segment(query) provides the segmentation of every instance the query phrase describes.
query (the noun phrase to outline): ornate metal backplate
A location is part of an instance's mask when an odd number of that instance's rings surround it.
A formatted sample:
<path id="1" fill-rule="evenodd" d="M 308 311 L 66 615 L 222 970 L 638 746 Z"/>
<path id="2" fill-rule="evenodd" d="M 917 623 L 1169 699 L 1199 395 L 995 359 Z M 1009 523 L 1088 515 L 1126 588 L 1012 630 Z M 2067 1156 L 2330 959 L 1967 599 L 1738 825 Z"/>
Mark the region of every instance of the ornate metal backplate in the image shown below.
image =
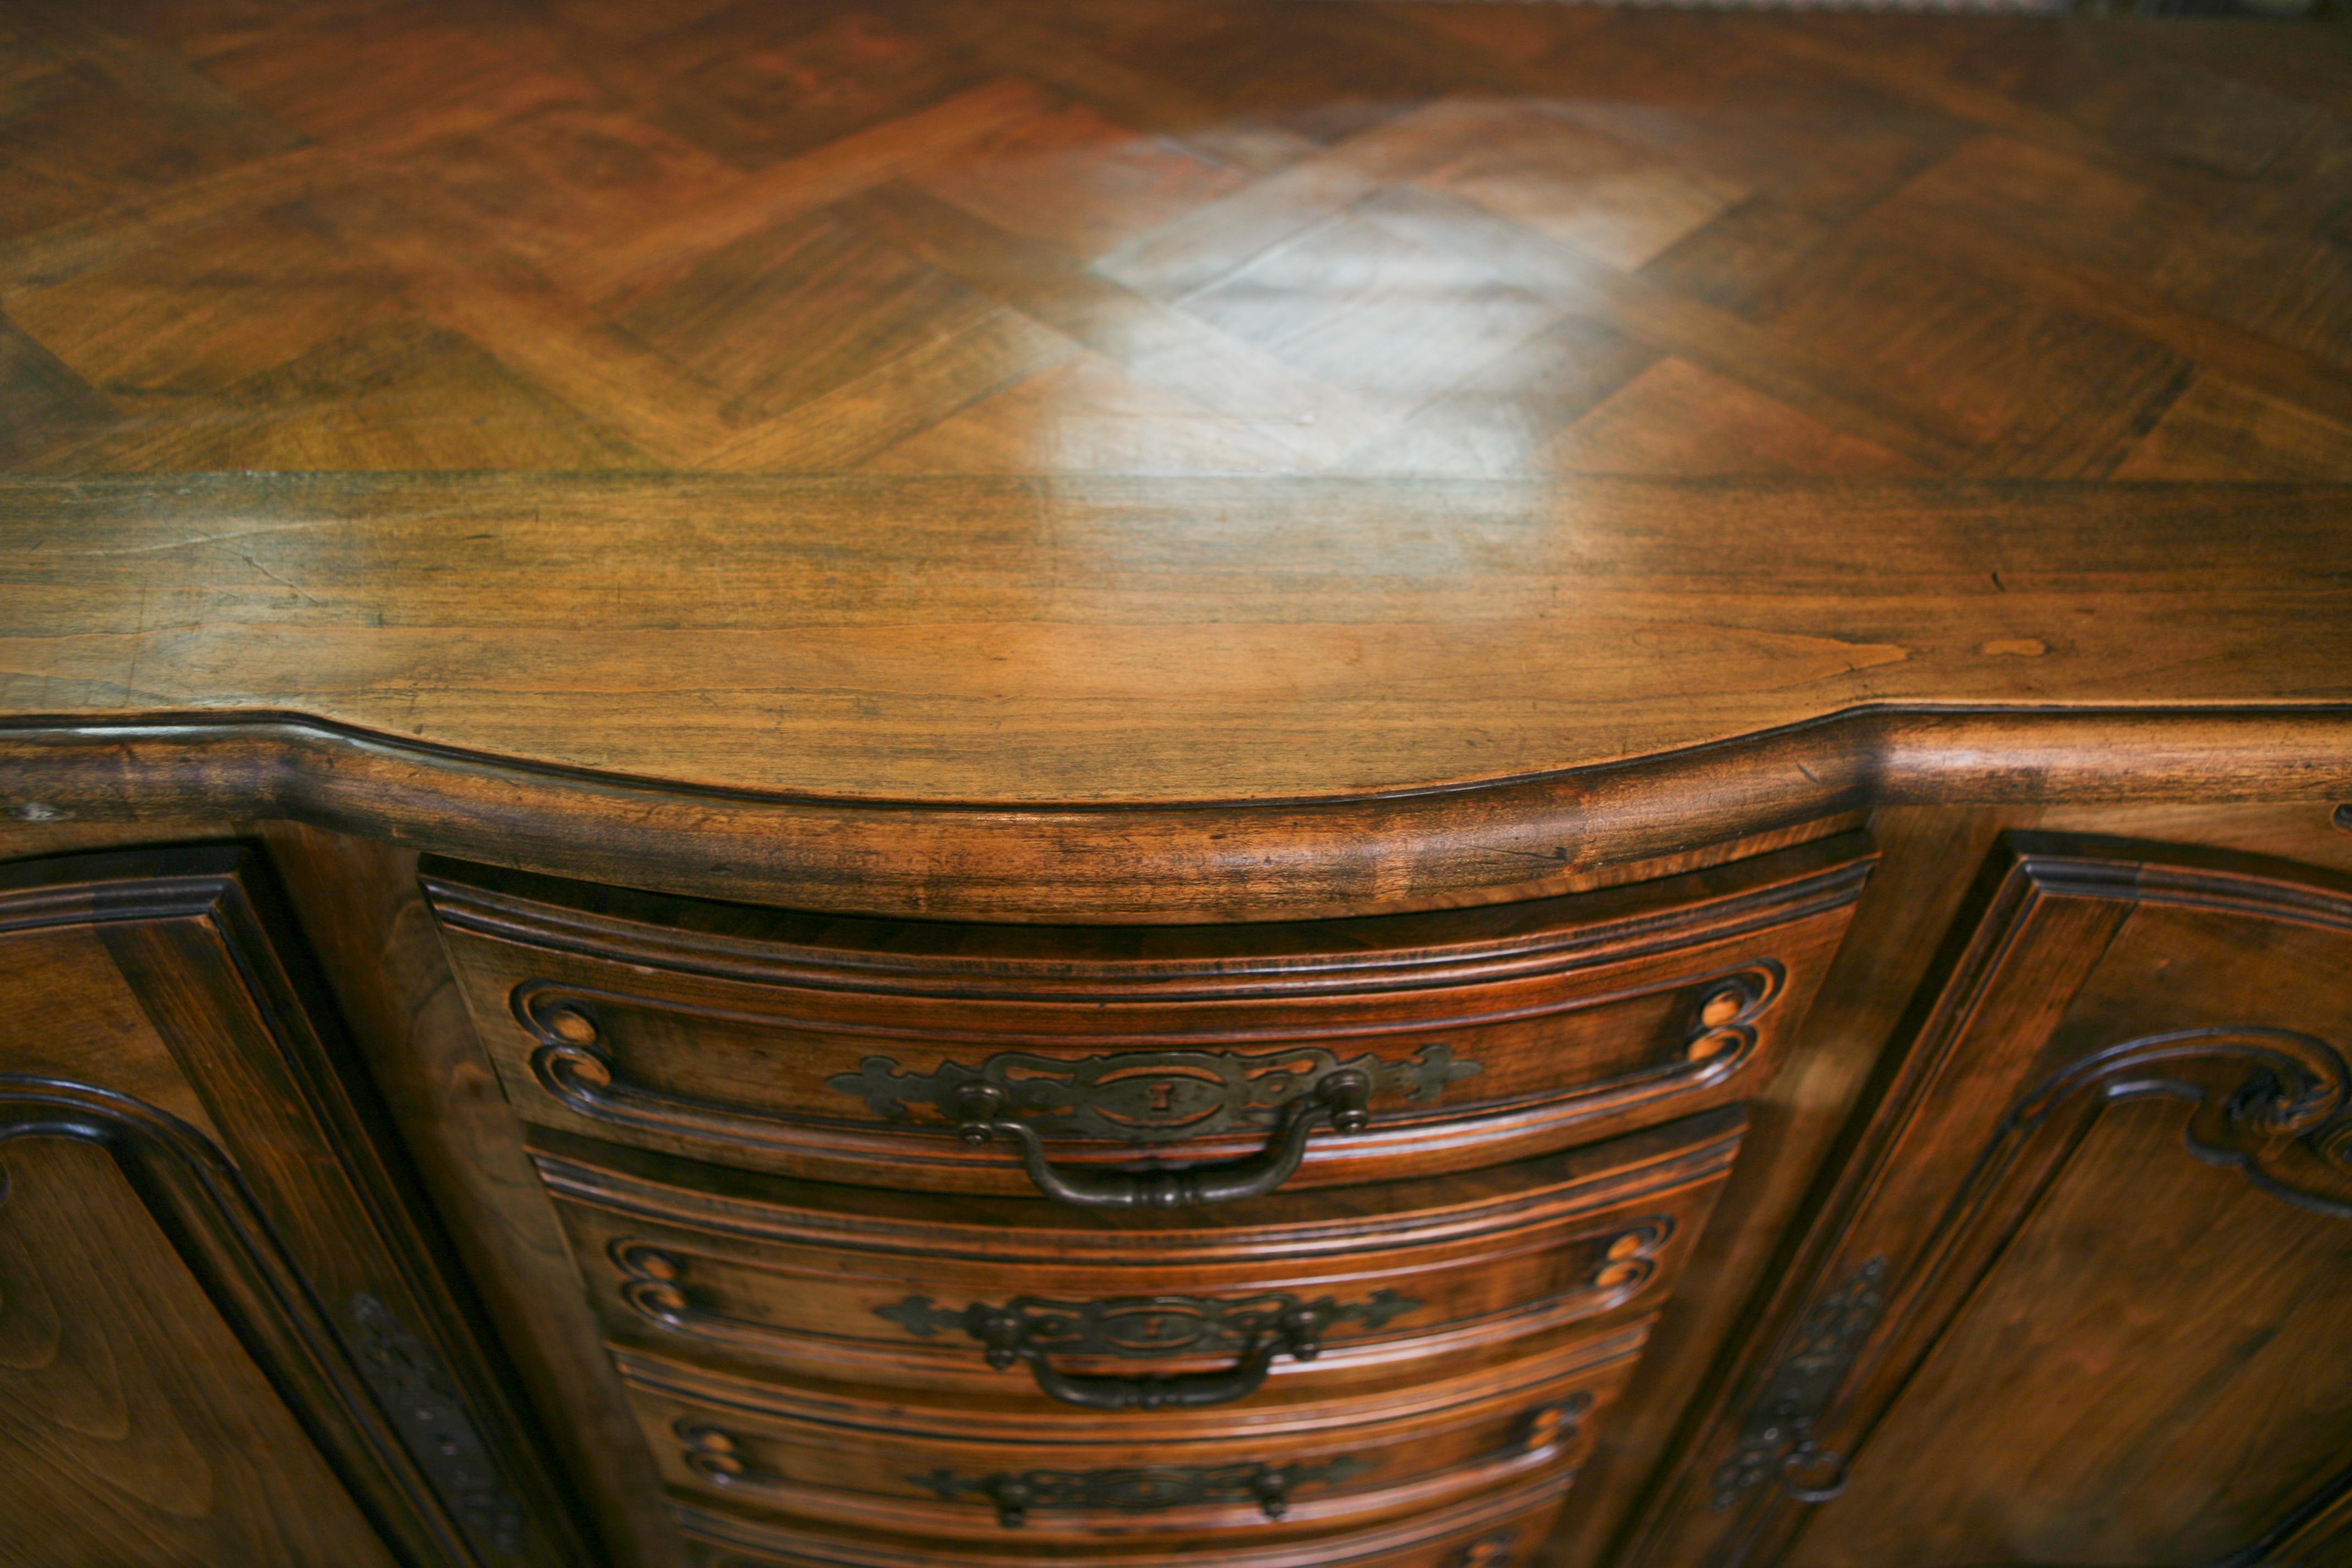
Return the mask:
<path id="1" fill-rule="evenodd" d="M 1346 1061 L 1322 1047 L 1297 1047 L 1256 1053 L 1209 1051 L 1124 1051 L 1069 1061 L 1021 1052 L 998 1053 L 973 1069 L 950 1060 L 929 1073 L 908 1072 L 887 1056 L 865 1057 L 858 1072 L 837 1075 L 827 1082 L 837 1092 L 861 1097 L 875 1116 L 904 1121 L 914 1105 L 932 1106 L 954 1123 L 953 1095 L 965 1085 L 984 1084 L 1003 1093 L 1006 1113 L 1028 1121 L 1041 1132 L 1076 1138 L 1150 1144 L 1271 1126 L 1285 1108 L 1334 1072 L 1350 1069 L 1370 1076 L 1375 1092 L 1402 1092 L 1415 1103 L 1433 1103 L 1449 1085 L 1481 1071 L 1478 1063 L 1455 1060 L 1449 1046 L 1430 1043 L 1402 1061 L 1387 1061 L 1369 1053 Z"/>
<path id="2" fill-rule="evenodd" d="M 407 1328 L 383 1301 L 361 1291 L 351 1298 L 348 1310 L 354 1359 L 411 1453 L 469 1536 L 502 1556 L 520 1556 L 523 1551 L 523 1510 L 498 1472 L 443 1364 L 428 1344 Z"/>
<path id="3" fill-rule="evenodd" d="M 910 1479 L 949 1502 L 973 1497 L 992 1502 L 1010 1523 L 1028 1510 L 1149 1511 L 1219 1503 L 1256 1502 L 1271 1518 L 1280 1516 L 1287 1498 L 1304 1486 L 1336 1486 L 1371 1469 L 1367 1461 L 1343 1454 L 1319 1462 L 1274 1466 L 1260 1462 L 1212 1468 L 1156 1467 L 1074 1471 L 1043 1469 L 966 1479 L 945 1468 Z"/>
<path id="4" fill-rule="evenodd" d="M 1744 1427 L 1735 1453 L 1719 1467 L 1714 1479 L 1712 1506 L 1717 1512 L 1729 1509 L 1745 1494 L 1769 1478 L 1836 1456 L 1821 1456 L 1812 1446 L 1811 1430 L 1883 1309 L 1882 1283 L 1887 1268 L 1885 1258 L 1874 1256 L 1842 1286 L 1810 1307 L 1800 1327 L 1796 1349 L 1777 1365 Z"/>
<path id="5" fill-rule="evenodd" d="M 1328 1296 L 1308 1303 L 1286 1291 L 1231 1299 L 1175 1296 L 1125 1298 L 1077 1302 L 1027 1296 L 1014 1298 L 998 1309 L 977 1303 L 960 1309 L 934 1305 L 930 1298 L 916 1295 L 874 1312 L 920 1338 L 960 1330 L 976 1335 L 981 1314 L 1007 1314 L 1019 1320 L 1019 1342 L 1043 1351 L 1062 1354 L 1144 1359 L 1234 1352 L 1248 1348 L 1303 1307 L 1325 1328 L 1350 1322 L 1376 1333 L 1392 1320 L 1418 1309 L 1421 1303 L 1383 1288 L 1363 1301 L 1342 1305 Z"/>

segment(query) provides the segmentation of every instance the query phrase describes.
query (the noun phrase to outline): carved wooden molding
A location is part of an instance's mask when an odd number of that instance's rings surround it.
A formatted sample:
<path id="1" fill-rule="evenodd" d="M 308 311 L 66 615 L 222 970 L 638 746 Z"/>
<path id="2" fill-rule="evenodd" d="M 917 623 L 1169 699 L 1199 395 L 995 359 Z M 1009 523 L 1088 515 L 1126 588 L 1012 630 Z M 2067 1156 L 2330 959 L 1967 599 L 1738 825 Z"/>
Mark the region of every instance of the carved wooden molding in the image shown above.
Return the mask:
<path id="1" fill-rule="evenodd" d="M 2283 1201 L 2335 1218 L 2352 1219 L 2352 1201 L 2316 1186 L 2352 1173 L 2352 1118 L 2343 1115 L 2352 1083 L 2345 1059 L 2333 1045 L 2306 1033 L 2273 1028 L 2238 1026 L 2189 1029 L 2143 1037 L 2105 1048 L 2053 1074 L 2017 1102 L 1984 1157 L 1988 1163 L 2008 1155 L 2007 1141 L 2031 1137 L 2071 1111 L 2084 1121 L 2097 1111 L 2080 1098 L 2089 1094 L 2105 1103 L 2153 1097 L 2182 1102 L 2193 1107 L 2182 1128 L 2185 1148 L 2204 1163 L 2238 1170 L 2252 1185 Z"/>
<path id="2" fill-rule="evenodd" d="M 356 1363 L 418 1463 L 470 1534 L 503 1555 L 520 1557 L 526 1552 L 524 1511 L 489 1454 L 453 1379 L 436 1353 L 377 1297 L 360 1291 L 345 1304 Z"/>
<path id="3" fill-rule="evenodd" d="M 1372 1024 L 1338 1025 L 1322 1020 L 1270 1027 L 1220 1029 L 1183 1037 L 1203 1048 L 1309 1051 L 1336 1038 L 1364 1040 L 1400 1036 L 1402 1040 L 1690 992 L 1699 995 L 1698 1016 L 1684 1039 L 1684 1057 L 1696 1061 L 1717 1056 L 1727 1040 L 1701 1047 L 1713 1034 L 1749 1031 L 1787 988 L 1786 969 L 1776 960 L 1761 958 L 1599 994 L 1570 992 L 1538 1003 L 1425 1015 Z M 1066 1044 L 1067 1036 L 992 1029 L 983 1013 L 973 1011 L 952 1028 L 902 1022 L 878 1024 L 793 1010 L 789 991 L 778 992 L 773 1004 L 755 1012 L 567 982 L 529 978 L 512 987 L 508 1007 L 525 1030 L 544 1042 L 598 1047 L 601 1012 L 639 1012 L 760 1029 L 969 1047 L 977 1040 L 1008 1046 Z M 1106 1004 L 1184 1000 L 1264 1000 L 1276 986 L 1197 986 L 1188 997 L 1177 984 L 1146 988 L 1124 980 L 1076 991 L 1091 1021 L 1085 1037 L 1091 1042 L 1134 1048 L 1132 1054 L 1171 1047 L 1166 1032 L 1121 1032 L 1116 1015 L 1097 1011 Z M 1487 980 L 1525 977 L 1509 973 L 1467 977 L 1420 976 L 1414 985 L 1391 984 L 1361 988 L 1375 996 L 1412 989 L 1473 995 Z M 988 991 L 986 1002 L 1037 1000 L 1070 1003 L 1069 996 L 1034 998 L 1011 988 Z M 1296 988 L 1316 998 L 1360 995 L 1357 988 L 1317 985 Z M 1475 1074 L 1435 1061 L 1425 1071 L 1446 1071 L 1433 1089 Z M 644 955 L 600 950 L 593 956 L 635 965 L 644 964 Z M 1389 1087 L 1421 1092 L 1420 1076 L 1409 1070 Z M 1721 935 L 1708 931 L 1664 945 L 1679 950 Z M 904 1092 L 878 1083 L 885 1103 L 907 1099 Z M 1795 915 L 1777 907 L 1770 925 L 1784 925 Z M 1643 955 L 1612 947 L 1611 961 Z M 870 1092 L 863 1083 L 844 1091 L 865 1096 Z M 861 988 L 831 983 L 828 991 Z"/>
<path id="4" fill-rule="evenodd" d="M 1446 1568 L 1510 1568 L 1520 1531 L 1514 1528 L 1495 1531 L 1470 1542 L 1446 1560 Z"/>
<path id="5" fill-rule="evenodd" d="M 1792 1539 L 1794 1506 L 1834 1499 L 1878 1416 L 1964 1310 L 1969 1285 L 1993 1266 L 2018 1222 L 2059 1179 L 2094 1123 L 2112 1105 L 2153 1101 L 2179 1106 L 2184 1156 L 2233 1171 L 2272 1198 L 2330 1218 L 2352 1219 L 2352 1078 L 2342 1046 L 2307 1032 L 2260 1024 L 2201 1025 L 2077 1047 L 2068 1059 L 2013 1089 L 1935 1224 L 1902 1257 L 1862 1256 L 1865 1207 L 1906 1126 L 1932 1104 L 1974 1013 L 2004 982 L 2002 963 L 2045 906 L 2071 899 L 2118 923 L 2134 906 L 2179 907 L 2352 934 L 2352 898 L 2317 873 L 2233 857 L 2228 865 L 2135 845 L 2071 853 L 2057 841 L 2019 835 L 2025 850 L 1992 896 L 1858 1157 L 1843 1172 L 1815 1235 L 1813 1261 L 1788 1278 L 1811 1281 L 1785 1311 L 1771 1355 L 1748 1364 L 1743 1395 L 1654 1503 L 1625 1557 L 1630 1565 L 1654 1562 L 1676 1504 L 1702 1493 L 1731 1521 L 1707 1563 L 1762 1568 Z M 1847 1437 L 1842 1455 L 1820 1442 L 1817 1428 L 1832 1427 Z"/>
<path id="6" fill-rule="evenodd" d="M 950 917 L 1174 922 L 1436 904 L 1465 894 L 1542 892 L 1545 880 L 1885 804 L 2083 799 L 2158 800 L 2236 790 L 2244 798 L 2334 802 L 2352 791 L 2352 709 L 2305 704 L 2221 708 L 1873 705 L 1723 742 L 1641 758 L 1452 788 L 1304 802 L 1189 802 L 1101 808 L 837 800 L 722 790 L 499 758 L 290 713 L 18 720 L 0 725 L 0 756 L 16 810 L 82 821 L 291 818 L 558 874 L 688 894 L 709 892 L 709 866 L 725 865 L 730 897 L 792 907 Z"/>
<path id="7" fill-rule="evenodd" d="M 225 1322 L 296 1413 L 329 1463 L 379 1526 L 438 1562 L 490 1564 L 516 1563 L 529 1557 L 522 1505 L 488 1455 L 435 1355 L 373 1299 L 352 1302 L 355 1361 L 224 1155 L 198 1131 L 163 1110 L 104 1088 L 0 1073 L 0 1145 L 32 1138 L 68 1139 L 105 1148 Z M 423 1391 L 426 1405 L 398 1411 L 384 1396 Z"/>
<path id="8" fill-rule="evenodd" d="M 1739 1072 L 1756 1055 L 1761 1020 L 1787 991 L 1787 972 L 1776 960 L 1762 959 L 1639 989 L 1483 1016 L 1477 1021 L 1530 1017 L 1688 990 L 1701 993 L 1696 1014 L 1672 1060 L 1498 1104 L 1451 1112 L 1442 1104 L 1444 1089 L 1482 1071 L 1437 1041 L 1394 1060 L 1371 1052 L 1344 1060 L 1319 1044 L 1251 1052 L 1228 1050 L 1135 1051 L 1067 1061 L 1019 1051 L 995 1053 L 974 1067 L 948 1060 L 929 1073 L 909 1071 L 887 1056 L 866 1057 L 858 1073 L 835 1075 L 830 1086 L 866 1103 L 871 1121 L 817 1111 L 791 1115 L 660 1091 L 628 1079 L 595 1017 L 599 1005 L 781 1029 L 793 1020 L 538 980 L 517 983 L 508 997 L 512 1015 L 536 1040 L 528 1066 L 539 1087 L 582 1118 L 672 1138 L 758 1149 L 856 1150 L 885 1160 L 903 1156 L 901 1126 L 971 1142 L 958 1097 L 980 1086 L 1023 1101 L 1021 1120 L 1039 1131 L 1101 1144 L 1209 1139 L 1270 1123 L 1325 1079 L 1350 1071 L 1373 1076 L 1376 1092 L 1405 1098 L 1351 1142 L 1371 1149 L 1386 1139 L 1412 1142 L 1413 1123 L 1439 1117 L 1517 1135 L 1630 1110 L 1719 1083 Z M 1405 1034 L 1440 1032 L 1418 1020 Z"/>
<path id="9" fill-rule="evenodd" d="M 171 965 L 215 966 L 242 1011 L 218 1033 L 194 1019 L 156 1016 L 173 1062 L 207 1107 L 211 1135 L 152 1105 L 88 1084 L 0 1075 L 0 1137 L 64 1136 L 105 1146 L 224 1318 L 280 1390 L 380 1530 L 417 1562 L 538 1566 L 582 1559 L 588 1550 L 523 1424 L 428 1264 L 364 1094 L 364 1070 L 334 1033 L 334 1005 L 258 850 L 222 842 L 75 854 L 0 866 L 0 931 L 76 925 L 169 946 Z M 413 1342 L 402 1354 L 429 1359 L 446 1395 L 428 1418 L 387 1407 L 369 1352 L 392 1349 L 365 1326 L 389 1320 L 358 1306 L 371 1296 Z M 466 1479 L 444 1463 L 453 1444 Z"/>
<path id="10" fill-rule="evenodd" d="M 1448 1568 L 1512 1568 L 1537 1531 L 1524 1522 L 1534 1510 L 1547 1518 L 1570 1478 L 1555 1469 L 1515 1477 L 1465 1498 L 1364 1524 L 1350 1533 L 1351 1556 L 1371 1560 L 1421 1552 Z M 740 1560 L 720 1554 L 737 1551 L 785 1561 L 816 1550 L 825 1562 L 847 1568 L 910 1568 L 902 1549 L 850 1536 L 819 1532 L 799 1520 L 785 1524 L 740 1511 L 699 1507 L 681 1501 L 674 1511 L 687 1538 L 712 1550 L 714 1560 L 736 1568 Z M 1259 1541 L 1240 1531 L 1218 1552 L 1219 1568 L 1301 1568 L 1298 1543 L 1294 1540 Z"/>
<path id="11" fill-rule="evenodd" d="M 1306 1309 L 1326 1327 L 1353 1321 L 1375 1334 L 1422 1304 L 1382 1288 L 1362 1301 L 1342 1303 L 1328 1297 L 1308 1303 L 1286 1291 L 1232 1297 L 1167 1296 L 1075 1302 L 1035 1297 L 1014 1297 L 998 1308 L 981 1301 L 946 1308 L 919 1294 L 873 1310 L 919 1340 L 956 1333 L 983 1344 L 992 1343 L 981 1325 L 992 1318 L 1015 1317 L 1048 1353 L 1139 1360 L 1233 1353 L 1286 1312 Z M 666 1332 L 772 1357 L 807 1349 L 802 1335 L 715 1310 L 695 1292 L 694 1256 L 673 1244 L 624 1236 L 610 1242 L 607 1252 L 622 1276 L 617 1288 L 623 1303 L 638 1317 Z M 1657 1256 L 1676 1228 L 1670 1216 L 1654 1215 L 1607 1236 L 1601 1256 L 1578 1287 L 1468 1324 L 1443 1325 L 1424 1336 L 1477 1339 L 1594 1316 L 1634 1298 L 1657 1271 Z M 1148 1331 L 1127 1326 L 1147 1320 L 1156 1325 Z M 1562 1245 L 1592 1238 L 1569 1237 Z"/>

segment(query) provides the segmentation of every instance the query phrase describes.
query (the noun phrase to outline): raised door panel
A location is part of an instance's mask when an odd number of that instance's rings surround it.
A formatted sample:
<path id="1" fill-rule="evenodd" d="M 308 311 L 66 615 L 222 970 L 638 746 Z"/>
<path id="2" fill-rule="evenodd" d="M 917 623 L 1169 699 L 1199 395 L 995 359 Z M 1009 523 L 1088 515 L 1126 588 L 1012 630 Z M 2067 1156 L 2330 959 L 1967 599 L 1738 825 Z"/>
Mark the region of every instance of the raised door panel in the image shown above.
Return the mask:
<path id="1" fill-rule="evenodd" d="M 446 1281 L 352 1062 L 337 1044 L 257 857 L 241 848 L 209 847 L 74 857 L 0 866 L 0 1560 L 60 1565 L 532 1568 L 585 1559 Z"/>
<path id="2" fill-rule="evenodd" d="M 1780 1331 L 1757 1340 L 1710 1431 L 1671 1478 L 1628 1560 L 1725 1568 L 1937 1568 L 2058 1564 L 2123 1568 L 2241 1568 L 2352 1561 L 2352 1142 L 2346 1055 L 2352 1051 L 2352 883 L 2289 865 L 2105 841 L 2020 837 L 1973 927 L 1778 1305 Z"/>
<path id="3" fill-rule="evenodd" d="M 17 1139 L 0 1149 L 8 1186 L 0 1211 L 0 1514 L 9 1521 L 8 1561 L 67 1568 L 136 1563 L 158 1568 L 279 1567 L 332 1563 L 374 1568 L 395 1561 L 106 1149 L 85 1142 Z"/>

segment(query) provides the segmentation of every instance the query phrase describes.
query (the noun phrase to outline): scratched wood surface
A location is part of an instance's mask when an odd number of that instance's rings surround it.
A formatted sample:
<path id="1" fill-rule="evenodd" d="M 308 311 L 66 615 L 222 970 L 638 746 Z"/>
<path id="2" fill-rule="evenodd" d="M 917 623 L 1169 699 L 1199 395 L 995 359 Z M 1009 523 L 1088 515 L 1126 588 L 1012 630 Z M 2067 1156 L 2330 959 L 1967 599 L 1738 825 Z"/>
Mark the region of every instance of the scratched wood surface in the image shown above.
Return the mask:
<path id="1" fill-rule="evenodd" d="M 875 0 L 850 5 L 26 0 L 0 16 L 0 711 L 15 716 L 285 709 L 491 753 L 734 788 L 932 800 L 1107 801 L 1295 798 L 1499 777 L 1653 754 L 1873 703 L 2189 705 L 2352 699 L 2352 45 L 2343 29 L 2230 24 L 1667 14 L 1536 5 Z"/>

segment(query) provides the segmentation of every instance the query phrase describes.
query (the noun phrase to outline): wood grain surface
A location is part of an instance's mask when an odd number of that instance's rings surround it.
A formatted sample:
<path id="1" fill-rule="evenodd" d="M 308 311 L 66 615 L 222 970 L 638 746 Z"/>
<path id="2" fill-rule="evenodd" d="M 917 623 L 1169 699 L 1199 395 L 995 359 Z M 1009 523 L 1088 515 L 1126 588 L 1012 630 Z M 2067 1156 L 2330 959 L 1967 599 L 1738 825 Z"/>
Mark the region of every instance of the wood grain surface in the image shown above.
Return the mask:
<path id="1" fill-rule="evenodd" d="M 439 1248 L 347 1056 L 257 853 L 205 845 L 18 861 L 0 869 L 0 978 L 14 1005 L 0 1029 L 0 1503 L 9 1563 L 327 1565 L 550 1568 L 590 1560 L 461 1294 L 438 1270 Z"/>
<path id="2" fill-rule="evenodd" d="M 1988 871 L 1911 1044 L 1816 1220 L 1801 1260 L 1773 1288 L 1769 1326 L 1738 1348 L 1738 1387 L 1654 1492 L 1621 1563 L 1853 1568 L 1899 1554 L 1933 1568 L 2107 1560 L 2176 1568 L 2228 1562 L 2316 1564 L 2344 1560 L 2352 1501 L 2341 1357 L 2352 1243 L 2352 1133 L 2343 1040 L 2352 880 L 2294 863 L 2115 840 L 2023 833 L 2009 839 Z"/>
<path id="3" fill-rule="evenodd" d="M 439 745 L 708 787 L 838 797 L 1032 804 L 1265 800 L 1398 790 L 1639 758 L 1878 704 L 2193 706 L 2352 701 L 2352 488 L 1958 485 L 1370 480 L 214 476 L 0 482 L 0 645 L 7 707 L 21 715 L 295 710 Z"/>
<path id="4" fill-rule="evenodd" d="M 1502 5 L 1171 5 L 1150 0 L 760 6 L 295 8 L 225 19 L 198 5 L 11 6 L 0 227 L 0 710 L 22 719 L 284 713 L 485 756 L 734 792 L 1019 807 L 1271 800 L 1421 789 L 1647 758 L 1855 709 L 2342 704 L 2352 697 L 2352 423 L 2343 36 L 2247 26 L 1669 15 Z M 290 764 L 277 743 L 232 789 L 262 795 Z"/>

